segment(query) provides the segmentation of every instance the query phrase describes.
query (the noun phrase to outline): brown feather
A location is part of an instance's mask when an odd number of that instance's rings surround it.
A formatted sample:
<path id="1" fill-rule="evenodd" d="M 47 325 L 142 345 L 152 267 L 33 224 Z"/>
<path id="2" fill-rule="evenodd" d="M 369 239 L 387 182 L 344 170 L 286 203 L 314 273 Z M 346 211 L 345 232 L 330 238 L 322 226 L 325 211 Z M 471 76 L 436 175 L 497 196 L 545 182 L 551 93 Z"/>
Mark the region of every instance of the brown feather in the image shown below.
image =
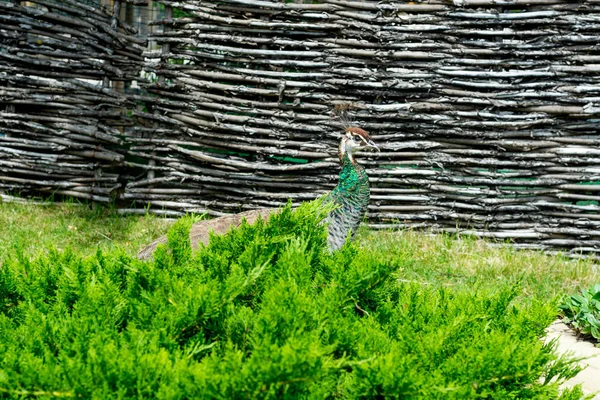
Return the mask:
<path id="1" fill-rule="evenodd" d="M 361 136 L 367 140 L 371 140 L 370 136 L 368 133 L 368 132 L 361 128 L 352 126 L 354 127 L 349 127 L 345 129 L 346 133 L 350 133 L 357 134 Z"/>

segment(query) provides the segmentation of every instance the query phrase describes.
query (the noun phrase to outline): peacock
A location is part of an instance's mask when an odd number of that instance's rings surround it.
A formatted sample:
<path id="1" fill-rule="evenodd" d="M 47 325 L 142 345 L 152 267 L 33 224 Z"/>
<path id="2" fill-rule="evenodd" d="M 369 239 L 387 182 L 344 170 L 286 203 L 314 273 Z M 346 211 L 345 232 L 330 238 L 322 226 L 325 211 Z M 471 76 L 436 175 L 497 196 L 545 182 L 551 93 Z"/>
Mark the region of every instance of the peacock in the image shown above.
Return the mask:
<path id="1" fill-rule="evenodd" d="M 364 168 L 358 164 L 354 156 L 357 152 L 367 149 L 380 151 L 378 147 L 371 139 L 367 131 L 355 126 L 351 126 L 345 115 L 346 109 L 337 106 L 334 111 L 341 119 L 345 126 L 345 134 L 339 143 L 338 154 L 341 166 L 338 185 L 327 195 L 326 200 L 337 206 L 327 217 L 328 227 L 328 243 L 331 253 L 343 246 L 349 234 L 352 239 L 366 212 L 370 197 L 370 192 L 368 176 Z"/>

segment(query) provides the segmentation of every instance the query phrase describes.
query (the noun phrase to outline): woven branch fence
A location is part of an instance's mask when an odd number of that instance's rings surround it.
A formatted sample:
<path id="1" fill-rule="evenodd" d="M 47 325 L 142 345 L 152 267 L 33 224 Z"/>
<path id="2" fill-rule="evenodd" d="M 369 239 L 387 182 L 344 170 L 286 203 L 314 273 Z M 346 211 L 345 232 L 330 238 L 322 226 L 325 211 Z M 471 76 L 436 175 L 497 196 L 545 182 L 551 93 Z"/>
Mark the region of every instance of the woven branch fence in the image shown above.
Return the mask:
<path id="1" fill-rule="evenodd" d="M 36 193 L 56 193 L 106 202 L 110 201 L 112 193 L 122 187 L 123 169 L 125 158 L 123 148 L 126 144 L 121 132 L 125 126 L 133 125 L 133 121 L 124 114 L 123 109 L 135 107 L 135 102 L 112 88 L 115 83 L 136 80 L 142 68 L 147 39 L 135 37 L 133 28 L 119 22 L 113 15 L 119 15 L 121 2 L 116 2 L 113 10 L 103 10 L 95 1 L 65 0 L 37 0 L 33 2 L 0 2 L 0 134 L 0 185 L 0 189 Z"/>
<path id="2" fill-rule="evenodd" d="M 37 5 L 60 4 L 60 19 L 47 14 L 31 14 L 29 7 L 0 2 L 0 111 L 0 132 L 0 188 L 19 190 L 54 190 L 66 194 L 78 192 L 102 201 L 111 195 L 170 216 L 196 211 L 218 215 L 312 199 L 332 189 L 338 177 L 336 150 L 342 129 L 329 113 L 335 104 L 351 102 L 354 122 L 368 131 L 383 150 L 378 156 L 360 158 L 371 178 L 372 199 L 368 215 L 371 228 L 410 227 L 469 233 L 511 241 L 520 248 L 567 249 L 573 256 L 600 252 L 600 81 L 600 1 L 520 0 L 467 0 L 414 2 L 332 1 L 283 3 L 257 0 L 190 1 L 158 1 L 165 9 L 165 18 L 150 22 L 160 30 L 146 39 L 159 45 L 159 50 L 145 50 L 144 40 L 112 17 L 113 13 L 72 0 L 38 0 Z M 123 94 L 111 87 L 86 86 L 81 79 L 138 81 L 142 94 Z M 146 212 L 126 206 L 121 212 Z M 141 68 L 148 79 L 139 78 Z"/>

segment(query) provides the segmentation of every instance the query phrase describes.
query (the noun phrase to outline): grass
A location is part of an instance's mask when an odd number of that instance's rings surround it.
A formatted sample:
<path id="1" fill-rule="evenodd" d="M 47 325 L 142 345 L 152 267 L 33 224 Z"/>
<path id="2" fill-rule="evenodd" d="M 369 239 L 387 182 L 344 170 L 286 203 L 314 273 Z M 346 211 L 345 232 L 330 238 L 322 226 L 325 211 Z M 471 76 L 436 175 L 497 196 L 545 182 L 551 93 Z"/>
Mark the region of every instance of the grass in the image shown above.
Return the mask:
<path id="1" fill-rule="evenodd" d="M 108 250 L 121 247 L 127 253 L 133 255 L 144 245 L 165 234 L 172 221 L 151 215 L 141 216 L 123 216 L 118 214 L 114 208 L 87 204 L 73 201 L 61 203 L 47 203 L 43 205 L 31 205 L 15 203 L 5 203 L 0 205 L 0 255 L 5 254 L 16 247 L 20 247 L 24 253 L 32 255 L 50 248 L 61 250 L 69 248 L 82 255 L 90 255 L 95 253 L 97 248 Z"/>
<path id="2" fill-rule="evenodd" d="M 139 398 L 484 398 L 579 399 L 578 391 L 559 393 L 558 383 L 578 371 L 569 361 L 555 356 L 552 345 L 542 345 L 543 330 L 557 316 L 560 299 L 600 280 L 596 266 L 590 262 L 496 247 L 476 238 L 411 232 L 360 232 L 357 242 L 332 255 L 327 253 L 320 209 L 310 202 L 294 213 L 288 211 L 268 224 L 246 226 L 211 240 L 211 244 L 193 256 L 186 238 L 192 219 L 183 219 L 169 229 L 169 245 L 159 247 L 152 262 L 140 262 L 134 258 L 138 249 L 166 231 L 172 223 L 152 216 L 122 217 L 109 208 L 70 204 L 38 206 L 2 204 L 0 212 L 0 274 L 0 398 L 24 397 Z"/>
<path id="3" fill-rule="evenodd" d="M 367 247 L 376 252 L 393 258 L 399 254 L 410 254 L 410 261 L 402 267 L 402 279 L 427 285 L 439 286 L 448 285 L 462 287 L 475 287 L 483 283 L 518 284 L 520 297 L 526 299 L 532 296 L 552 300 L 578 291 L 600 281 L 600 268 L 593 261 L 582 259 L 575 260 L 564 256 L 546 255 L 538 251 L 517 250 L 508 246 L 498 246 L 489 241 L 476 238 L 472 236 L 461 236 L 442 234 L 430 235 L 415 231 L 387 232 L 368 232 L 364 229 L 360 238 L 361 246 Z"/>

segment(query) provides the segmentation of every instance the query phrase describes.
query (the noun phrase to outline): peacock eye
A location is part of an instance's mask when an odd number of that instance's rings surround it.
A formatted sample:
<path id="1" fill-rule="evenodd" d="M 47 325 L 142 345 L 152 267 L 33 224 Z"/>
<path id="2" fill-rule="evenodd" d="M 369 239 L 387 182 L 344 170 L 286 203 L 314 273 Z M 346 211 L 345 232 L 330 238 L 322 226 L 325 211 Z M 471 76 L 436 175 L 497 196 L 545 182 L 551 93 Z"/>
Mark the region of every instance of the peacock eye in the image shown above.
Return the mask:
<path id="1" fill-rule="evenodd" d="M 354 141 L 359 142 L 359 144 L 361 140 L 359 136 L 358 135 L 354 135 L 353 137 Z"/>

